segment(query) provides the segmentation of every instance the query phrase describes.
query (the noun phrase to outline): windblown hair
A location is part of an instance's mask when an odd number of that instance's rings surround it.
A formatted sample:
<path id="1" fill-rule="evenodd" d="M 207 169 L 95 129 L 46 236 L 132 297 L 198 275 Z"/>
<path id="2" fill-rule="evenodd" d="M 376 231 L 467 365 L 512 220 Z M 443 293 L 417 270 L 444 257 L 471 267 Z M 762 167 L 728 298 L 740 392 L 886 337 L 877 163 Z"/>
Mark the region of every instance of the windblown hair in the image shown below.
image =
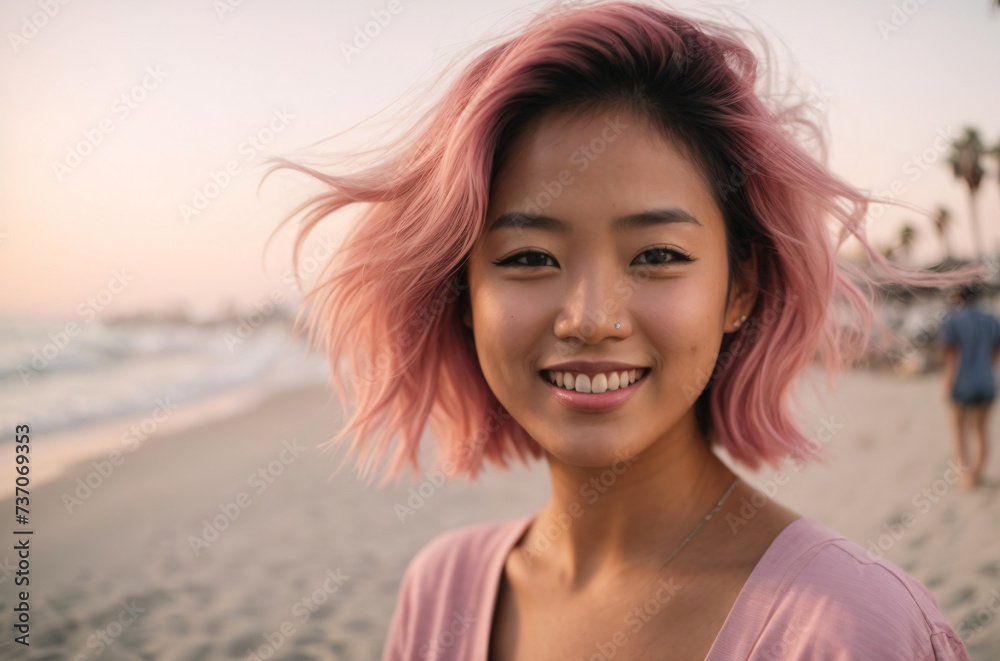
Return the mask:
<path id="1" fill-rule="evenodd" d="M 350 175 L 332 175 L 278 157 L 272 169 L 292 168 L 311 175 L 329 187 L 291 213 L 285 222 L 304 212 L 294 247 L 295 261 L 308 234 L 327 216 L 351 204 L 363 204 L 364 212 L 305 299 L 310 308 L 310 341 L 321 334 L 341 401 L 348 402 L 347 381 L 356 394 L 350 420 L 327 445 L 337 444 L 353 433 L 350 448 L 362 477 L 371 476 L 378 460 L 392 451 L 380 486 L 410 465 L 419 474 L 418 444 L 428 421 L 440 448 L 438 462 L 451 477 L 464 473 L 474 480 L 485 459 L 506 468 L 508 458 L 543 457 L 542 448 L 502 407 L 482 375 L 471 331 L 461 321 L 469 301 L 464 278 L 465 261 L 483 230 L 492 184 L 513 141 L 530 121 L 550 111 L 627 110 L 650 121 L 700 165 L 725 219 L 730 276 L 755 255 L 760 292 L 754 308 L 739 332 L 725 335 L 716 368 L 693 404 L 705 438 L 753 470 L 765 462 L 777 468 L 780 459 L 808 460 L 821 454 L 798 426 L 790 406 L 795 378 L 814 357 L 823 361 L 832 387 L 836 371 L 867 344 L 874 320 L 870 284 L 882 281 L 924 286 L 950 284 L 982 273 L 974 269 L 943 275 L 903 269 L 887 261 L 865 238 L 865 219 L 870 199 L 835 176 L 803 146 L 810 135 L 825 149 L 823 133 L 807 117 L 805 104 L 784 103 L 758 93 L 758 59 L 736 28 L 718 22 L 690 19 L 638 2 L 600 1 L 544 10 L 515 35 L 481 53 L 463 69 L 431 112 L 417 138 L 378 162 Z M 868 275 L 837 251 L 851 234 L 859 241 L 878 276 Z M 840 303 L 849 314 L 836 315 Z"/>

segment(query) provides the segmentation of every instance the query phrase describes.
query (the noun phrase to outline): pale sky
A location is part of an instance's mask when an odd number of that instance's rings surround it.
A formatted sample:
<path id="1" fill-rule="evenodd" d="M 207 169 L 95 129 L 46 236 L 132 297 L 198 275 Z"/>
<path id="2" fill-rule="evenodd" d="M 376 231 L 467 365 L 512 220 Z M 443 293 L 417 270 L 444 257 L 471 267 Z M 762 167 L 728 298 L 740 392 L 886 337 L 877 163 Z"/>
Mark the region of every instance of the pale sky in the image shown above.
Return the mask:
<path id="1" fill-rule="evenodd" d="M 280 220 L 312 188 L 303 177 L 275 176 L 256 191 L 262 174 L 260 149 L 286 156 L 353 126 L 421 83 L 498 24 L 511 25 L 542 3 L 521 1 L 397 0 L 399 10 L 368 46 L 348 61 L 341 48 L 390 0 L 335 2 L 328 0 L 72 0 L 7 0 L 0 8 L 0 118 L 0 316 L 77 316 L 80 304 L 105 291 L 105 315 L 183 306 L 203 314 L 229 302 L 247 305 L 275 290 L 295 295 L 282 277 L 288 267 L 292 226 L 286 226 L 263 258 L 264 241 Z M 884 192 L 895 183 L 904 200 L 930 210 L 943 203 L 956 215 L 953 244 L 960 255 L 971 252 L 967 192 L 953 177 L 934 141 L 973 124 L 991 146 L 1000 140 L 1000 12 L 990 10 L 990 0 L 840 0 L 826 4 L 794 0 L 731 0 L 714 4 L 746 11 L 795 58 L 803 84 L 827 98 L 832 170 L 859 188 Z M 942 252 L 928 220 L 906 211 L 887 210 L 870 228 L 876 240 L 887 240 L 909 218 L 920 232 L 914 261 L 936 261 Z M 987 247 L 1000 243 L 1000 191 L 994 159 L 978 199 Z M 185 222 L 180 205 L 195 205 L 195 190 L 213 193 L 219 191 L 203 210 Z M 337 237 L 347 219 L 329 219 L 320 233 Z M 674 2 L 678 10 L 706 3 Z M 45 16 L 42 6 L 59 7 L 52 17 Z"/>

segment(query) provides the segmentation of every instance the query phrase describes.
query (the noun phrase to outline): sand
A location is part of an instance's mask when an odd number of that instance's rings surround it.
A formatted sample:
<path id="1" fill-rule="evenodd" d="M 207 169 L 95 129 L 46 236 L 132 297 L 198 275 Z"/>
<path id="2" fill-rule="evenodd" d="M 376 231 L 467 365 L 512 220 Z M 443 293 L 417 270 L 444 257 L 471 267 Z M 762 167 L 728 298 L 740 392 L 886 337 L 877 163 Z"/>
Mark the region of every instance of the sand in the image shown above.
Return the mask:
<path id="1" fill-rule="evenodd" d="M 478 483 L 458 482 L 440 486 L 402 523 L 393 508 L 408 501 L 414 478 L 380 490 L 367 486 L 346 469 L 329 481 L 339 455 L 320 454 L 316 447 L 341 425 L 341 410 L 325 388 L 310 387 L 273 396 L 245 414 L 151 437 L 121 463 L 84 499 L 78 485 L 108 457 L 107 448 L 32 490 L 31 521 L 30 649 L 12 642 L 15 552 L 9 526 L 0 556 L 0 659 L 148 659 L 179 660 L 265 658 L 274 646 L 273 659 L 379 659 L 401 576 L 410 558 L 435 535 L 463 524 L 518 517 L 538 510 L 549 496 L 548 475 L 543 463 L 502 472 L 490 469 Z M 830 464 L 744 474 L 801 514 L 817 518 L 863 546 L 873 548 L 926 583 L 975 659 L 1000 659 L 1000 611 L 991 591 L 1000 595 L 1000 510 L 997 500 L 1000 450 L 989 456 L 986 486 L 967 494 L 948 482 L 948 424 L 938 375 L 901 378 L 891 373 L 847 372 L 840 379 L 840 399 L 808 396 L 801 422 L 836 454 Z M 14 504 L 6 499 L 0 507 L 12 513 Z M 433 456 L 429 437 L 423 457 Z"/>

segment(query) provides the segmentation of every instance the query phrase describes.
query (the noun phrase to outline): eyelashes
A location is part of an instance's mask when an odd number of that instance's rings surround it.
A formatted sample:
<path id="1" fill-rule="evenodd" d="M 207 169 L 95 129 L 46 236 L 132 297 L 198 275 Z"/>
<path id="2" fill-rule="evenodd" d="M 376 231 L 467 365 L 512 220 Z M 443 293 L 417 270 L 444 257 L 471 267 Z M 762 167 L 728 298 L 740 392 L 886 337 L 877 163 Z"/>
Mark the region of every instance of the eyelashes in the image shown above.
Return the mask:
<path id="1" fill-rule="evenodd" d="M 508 257 L 494 262 L 497 266 L 532 267 L 538 267 L 547 266 L 544 260 L 550 260 L 555 263 L 555 259 L 545 253 L 539 251 L 525 250 Z M 523 258 L 527 261 L 542 262 L 540 263 L 522 263 L 518 262 Z"/>
<path id="2" fill-rule="evenodd" d="M 493 262 L 496 266 L 526 268 L 543 267 L 551 265 L 558 266 L 554 258 L 544 252 L 533 250 L 526 250 Z M 692 261 L 691 257 L 682 251 L 665 247 L 657 247 L 643 251 L 636 259 L 649 255 L 653 255 L 653 261 L 639 264 L 655 266 L 667 266 L 676 262 L 688 262 Z M 552 264 L 546 263 L 551 260 Z"/>
<path id="3" fill-rule="evenodd" d="M 678 250 L 664 247 L 656 247 L 640 253 L 639 257 L 649 254 L 656 254 L 661 257 L 661 261 L 655 262 L 652 265 L 666 265 L 675 262 L 687 262 L 692 261 L 689 255 Z M 669 261 L 662 261 L 666 256 L 670 257 Z"/>

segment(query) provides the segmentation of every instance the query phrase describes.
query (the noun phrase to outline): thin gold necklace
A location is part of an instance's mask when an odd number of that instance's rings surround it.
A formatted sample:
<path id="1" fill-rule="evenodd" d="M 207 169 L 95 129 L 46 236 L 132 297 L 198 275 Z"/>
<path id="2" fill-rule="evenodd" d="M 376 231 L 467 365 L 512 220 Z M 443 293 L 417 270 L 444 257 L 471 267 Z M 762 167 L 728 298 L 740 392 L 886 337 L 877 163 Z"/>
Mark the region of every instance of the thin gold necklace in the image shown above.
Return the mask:
<path id="1" fill-rule="evenodd" d="M 701 520 L 691 533 L 686 537 L 661 566 L 659 571 L 666 567 L 701 529 L 722 507 L 726 500 L 734 489 L 739 479 L 737 476 L 718 502 Z"/>

